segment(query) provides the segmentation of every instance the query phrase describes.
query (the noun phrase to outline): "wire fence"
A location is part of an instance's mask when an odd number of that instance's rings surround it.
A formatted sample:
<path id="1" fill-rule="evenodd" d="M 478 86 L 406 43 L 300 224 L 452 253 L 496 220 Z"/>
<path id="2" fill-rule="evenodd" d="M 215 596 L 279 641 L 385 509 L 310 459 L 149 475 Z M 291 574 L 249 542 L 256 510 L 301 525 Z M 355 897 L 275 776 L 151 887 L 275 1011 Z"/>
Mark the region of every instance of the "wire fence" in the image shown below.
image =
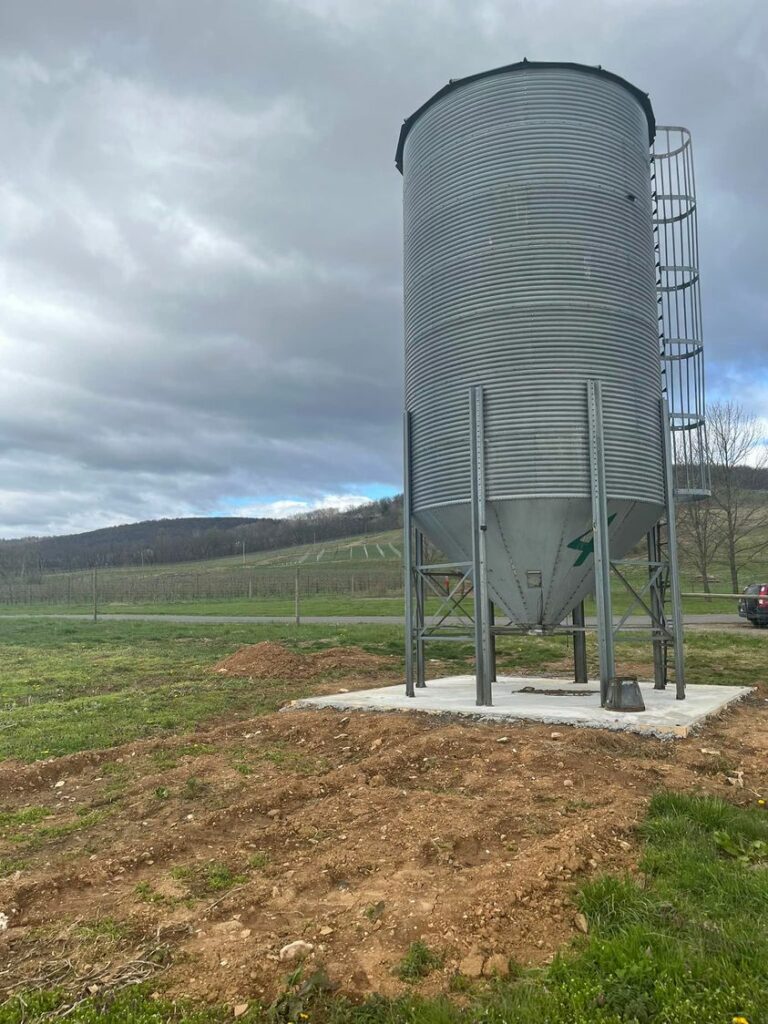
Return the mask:
<path id="1" fill-rule="evenodd" d="M 337 598 L 400 597 L 403 591 L 403 577 L 399 567 L 334 570 L 309 566 L 262 569 L 245 567 L 228 570 L 140 573 L 134 571 L 123 574 L 115 571 L 58 573 L 25 580 L 7 578 L 0 581 L 0 604 L 12 606 L 48 605 L 77 606 L 97 604 L 152 605 L 208 601 L 274 600 L 319 597 Z"/>
<path id="2" fill-rule="evenodd" d="M 398 563 L 372 565 L 359 562 L 349 566 L 337 565 L 242 566 L 212 569 L 170 571 L 108 570 L 62 572 L 26 577 L 0 577 L 0 608 L 13 609 L 34 608 L 114 611 L 178 605 L 203 605 L 230 602 L 237 605 L 231 612 L 241 614 L 299 614 L 305 601 L 310 602 L 307 613 L 325 614 L 324 602 L 331 613 L 363 613 L 366 599 L 403 599 L 403 573 Z M 704 594 L 701 576 L 683 576 L 683 597 L 708 603 L 714 599 L 737 599 L 723 580 L 712 578 L 712 593 Z M 627 566 L 624 571 L 640 588 L 647 579 L 647 569 L 634 572 Z M 618 609 L 627 596 L 621 588 L 616 595 Z"/>

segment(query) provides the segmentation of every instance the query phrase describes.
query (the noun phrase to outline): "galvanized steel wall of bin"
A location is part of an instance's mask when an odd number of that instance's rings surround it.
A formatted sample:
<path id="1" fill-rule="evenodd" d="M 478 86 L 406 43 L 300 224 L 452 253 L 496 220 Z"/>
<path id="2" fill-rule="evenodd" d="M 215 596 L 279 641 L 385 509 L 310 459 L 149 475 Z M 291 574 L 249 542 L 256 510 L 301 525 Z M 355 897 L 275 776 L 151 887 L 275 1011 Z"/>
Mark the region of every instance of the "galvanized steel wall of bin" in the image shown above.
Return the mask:
<path id="1" fill-rule="evenodd" d="M 612 554 L 621 557 L 659 517 L 663 503 L 662 441 L 659 408 L 661 390 L 647 114 L 637 97 L 617 80 L 573 68 L 529 65 L 458 84 L 422 111 L 408 131 L 403 150 L 405 259 L 406 408 L 412 413 L 412 489 L 416 522 L 452 558 L 468 557 L 470 477 L 468 431 L 468 388 L 481 383 L 485 388 L 487 493 L 493 521 L 489 529 L 490 586 L 497 602 L 519 621 L 544 624 L 558 622 L 592 586 L 592 558 L 582 558 L 577 539 L 588 545 L 590 491 L 586 380 L 602 380 Z M 529 594 L 525 582 L 527 569 L 544 573 L 541 593 Z"/>

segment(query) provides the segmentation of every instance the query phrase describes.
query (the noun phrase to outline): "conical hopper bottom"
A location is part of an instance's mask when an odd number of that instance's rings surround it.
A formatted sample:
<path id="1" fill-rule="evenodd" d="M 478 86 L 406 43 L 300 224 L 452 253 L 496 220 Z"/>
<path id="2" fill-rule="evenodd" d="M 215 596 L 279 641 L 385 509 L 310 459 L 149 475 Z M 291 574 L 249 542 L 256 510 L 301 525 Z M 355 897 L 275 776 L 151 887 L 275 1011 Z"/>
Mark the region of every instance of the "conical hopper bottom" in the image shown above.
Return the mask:
<path id="1" fill-rule="evenodd" d="M 491 598 L 515 623 L 529 627 L 552 627 L 560 624 L 579 602 L 595 589 L 591 503 L 589 499 L 548 498 L 487 501 L 487 549 L 488 585 Z M 471 508 L 469 503 L 459 503 L 417 512 L 414 516 L 415 524 L 450 561 L 467 562 L 472 561 Z M 616 499 L 608 501 L 609 545 L 612 560 L 622 558 L 639 542 L 662 515 L 662 506 L 655 503 Z"/>

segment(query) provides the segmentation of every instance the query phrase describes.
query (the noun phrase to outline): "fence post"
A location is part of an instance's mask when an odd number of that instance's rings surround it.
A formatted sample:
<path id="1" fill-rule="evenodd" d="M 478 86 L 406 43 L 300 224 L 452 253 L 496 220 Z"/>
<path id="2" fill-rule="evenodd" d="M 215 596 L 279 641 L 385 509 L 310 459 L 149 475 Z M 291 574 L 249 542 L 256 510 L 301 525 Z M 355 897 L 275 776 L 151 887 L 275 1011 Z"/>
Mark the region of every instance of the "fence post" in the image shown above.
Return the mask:
<path id="1" fill-rule="evenodd" d="M 93 569 L 92 581 L 93 601 L 93 621 L 95 624 L 98 620 L 98 594 L 97 571 L 96 565 Z"/>
<path id="2" fill-rule="evenodd" d="M 298 566 L 295 571 L 294 592 L 294 611 L 295 625 L 299 627 L 300 623 L 300 574 Z"/>

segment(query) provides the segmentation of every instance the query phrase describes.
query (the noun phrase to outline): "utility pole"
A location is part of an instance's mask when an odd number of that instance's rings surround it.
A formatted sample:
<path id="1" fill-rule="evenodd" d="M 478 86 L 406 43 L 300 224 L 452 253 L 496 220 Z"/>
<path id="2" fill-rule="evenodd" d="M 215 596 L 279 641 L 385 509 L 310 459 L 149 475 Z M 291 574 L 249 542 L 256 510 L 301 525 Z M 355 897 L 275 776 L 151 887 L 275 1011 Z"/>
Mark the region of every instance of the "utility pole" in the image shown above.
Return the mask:
<path id="1" fill-rule="evenodd" d="M 244 539 L 241 541 L 242 547 L 242 563 L 244 567 L 246 563 L 246 543 Z"/>

